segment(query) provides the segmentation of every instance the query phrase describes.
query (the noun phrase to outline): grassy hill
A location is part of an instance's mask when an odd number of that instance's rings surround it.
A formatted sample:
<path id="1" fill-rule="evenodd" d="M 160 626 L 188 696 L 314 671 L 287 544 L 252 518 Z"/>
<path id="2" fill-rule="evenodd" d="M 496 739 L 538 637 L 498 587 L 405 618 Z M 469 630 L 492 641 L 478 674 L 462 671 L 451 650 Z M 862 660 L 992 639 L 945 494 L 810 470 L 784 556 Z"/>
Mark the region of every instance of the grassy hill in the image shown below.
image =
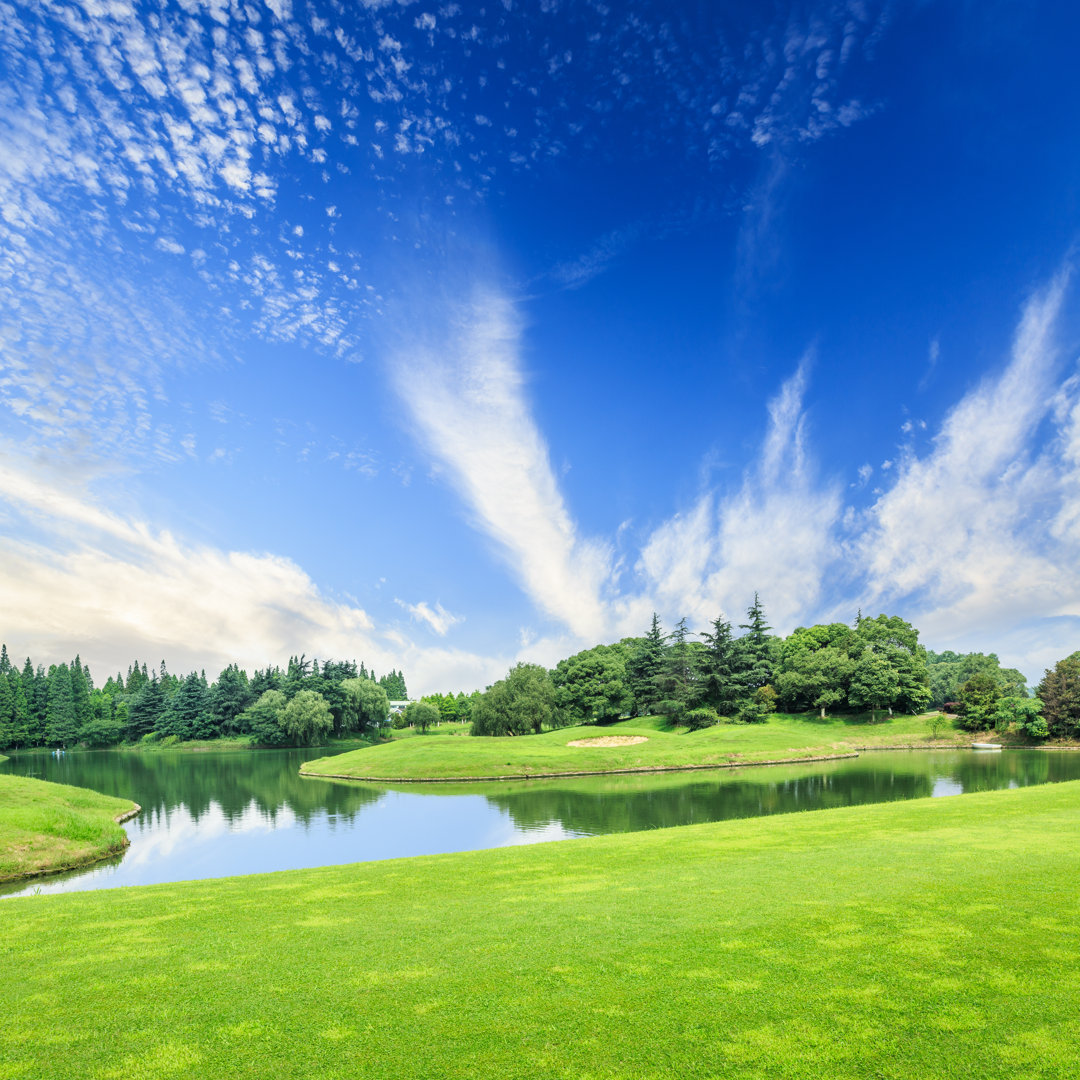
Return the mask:
<path id="1" fill-rule="evenodd" d="M 137 809 L 136 804 L 85 789 L 0 773 L 0 882 L 85 865 L 122 851 L 129 843 L 126 834 L 115 819 Z"/>
<path id="2" fill-rule="evenodd" d="M 612 724 L 566 728 L 531 736 L 494 738 L 430 734 L 309 761 L 301 767 L 302 774 L 377 780 L 426 780 L 517 778 L 530 776 L 729 765 L 851 753 L 864 746 L 893 746 L 970 745 L 973 735 L 948 727 L 932 739 L 925 716 L 883 717 L 873 724 L 868 717 L 819 719 L 816 715 L 775 715 L 766 724 L 742 725 L 724 724 L 694 732 L 669 727 L 662 717 L 637 718 Z M 606 737 L 636 737 L 643 740 L 630 745 L 572 747 L 569 742 Z"/>
<path id="3" fill-rule="evenodd" d="M 722 823 L 548 844 L 240 878 L 7 900 L 0 956 L 0 1076 L 71 1077 L 305 1078 L 678 1078 L 783 1076 L 791 1078 L 1070 1077 L 1076 1074 L 1075 1018 L 1080 1008 L 1080 782 Z"/>

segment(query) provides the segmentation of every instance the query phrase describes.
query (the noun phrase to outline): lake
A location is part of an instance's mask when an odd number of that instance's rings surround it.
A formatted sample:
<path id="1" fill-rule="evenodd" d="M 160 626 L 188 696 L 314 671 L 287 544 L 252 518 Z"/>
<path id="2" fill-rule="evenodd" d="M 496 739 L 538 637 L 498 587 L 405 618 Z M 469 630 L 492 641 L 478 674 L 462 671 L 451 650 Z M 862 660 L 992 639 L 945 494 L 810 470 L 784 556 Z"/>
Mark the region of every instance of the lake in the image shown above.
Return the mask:
<path id="1" fill-rule="evenodd" d="M 75 752 L 58 759 L 40 754 L 16 754 L 0 770 L 83 787 L 135 800 L 143 811 L 125 825 L 132 842 L 122 857 L 79 871 L 0 886 L 0 895 L 53 892 L 187 880 L 483 848 L 798 811 L 970 792 L 1080 779 L 1080 753 L 1028 750 L 875 752 L 840 761 L 742 769 L 484 783 L 392 786 L 301 778 L 298 772 L 301 762 L 325 754 L 324 749 L 239 752 Z"/>

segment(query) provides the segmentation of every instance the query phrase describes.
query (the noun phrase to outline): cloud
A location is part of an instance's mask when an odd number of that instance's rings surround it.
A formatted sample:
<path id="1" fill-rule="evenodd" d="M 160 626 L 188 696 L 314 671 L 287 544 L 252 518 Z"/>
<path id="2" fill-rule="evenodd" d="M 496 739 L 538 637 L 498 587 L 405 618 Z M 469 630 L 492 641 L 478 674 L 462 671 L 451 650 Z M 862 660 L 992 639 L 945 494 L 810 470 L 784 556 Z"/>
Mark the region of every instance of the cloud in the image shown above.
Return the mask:
<path id="1" fill-rule="evenodd" d="M 820 609 L 826 572 L 838 555 L 837 530 L 842 508 L 838 483 L 819 484 L 805 448 L 806 419 L 803 406 L 811 357 L 808 353 L 768 406 L 769 422 L 758 459 L 746 472 L 739 490 L 726 495 L 716 491 L 705 492 L 688 514 L 676 516 L 656 529 L 643 547 L 637 569 L 653 607 L 674 617 L 686 615 L 700 629 L 721 613 L 738 616 L 759 590 L 774 625 L 785 632 Z M 640 624 L 641 600 L 633 604 Z"/>
<path id="2" fill-rule="evenodd" d="M 928 452 L 921 456 L 909 450 L 894 466 L 895 482 L 872 506 L 854 549 L 865 571 L 869 603 L 902 606 L 931 639 L 1001 641 L 1022 626 L 1031 650 L 1032 620 L 1080 617 L 1080 458 L 1077 454 L 1080 411 L 1076 376 L 1060 381 L 1056 333 L 1070 276 L 1067 268 L 1031 297 L 1020 316 L 1008 363 L 961 399 L 947 415 Z M 1070 651 L 1058 638 L 1061 629 L 1048 624 L 1042 655 Z"/>
<path id="3" fill-rule="evenodd" d="M 539 608 L 585 638 L 596 638 L 605 629 L 600 592 L 611 571 L 611 547 L 580 536 L 560 491 L 546 443 L 530 413 L 520 363 L 520 324 L 511 302 L 494 291 L 478 290 L 472 301 L 450 306 L 445 326 L 445 342 L 437 351 L 419 341 L 399 348 L 392 365 L 398 392 L 435 460 L 444 468 L 478 527 L 493 540 L 526 591 Z"/>
<path id="4" fill-rule="evenodd" d="M 206 668 L 209 677 L 233 661 L 250 671 L 273 663 L 284 664 L 290 654 L 302 652 L 324 658 L 357 659 L 382 672 L 395 667 L 408 671 L 412 693 L 485 685 L 506 671 L 514 656 L 485 656 L 458 649 L 424 649 L 388 627 L 378 627 L 364 609 L 328 597 L 296 562 L 269 552 L 231 551 L 187 541 L 139 520 L 105 510 L 40 465 L 8 451 L 0 455 L 0 514 L 5 526 L 0 542 L 0 590 L 5 598 L 5 639 L 12 654 L 48 664 L 79 654 L 101 680 L 137 659 L 154 664 L 164 657 L 173 671 Z"/>
<path id="5" fill-rule="evenodd" d="M 440 603 L 435 603 L 434 608 L 425 601 L 414 604 L 410 604 L 399 599 L 394 599 L 396 603 L 410 613 L 415 620 L 425 623 L 439 636 L 445 636 L 450 627 L 463 621 L 463 617 L 454 615 L 447 611 Z"/>

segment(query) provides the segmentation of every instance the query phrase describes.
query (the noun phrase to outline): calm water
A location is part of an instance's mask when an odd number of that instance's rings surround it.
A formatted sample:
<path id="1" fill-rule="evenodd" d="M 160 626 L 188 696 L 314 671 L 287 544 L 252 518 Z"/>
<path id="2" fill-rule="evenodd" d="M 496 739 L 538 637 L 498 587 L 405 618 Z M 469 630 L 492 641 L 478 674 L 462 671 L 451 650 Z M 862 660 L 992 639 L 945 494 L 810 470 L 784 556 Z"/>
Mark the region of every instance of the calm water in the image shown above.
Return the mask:
<path id="1" fill-rule="evenodd" d="M 0 887 L 0 895 L 136 885 L 499 846 L 753 816 L 1080 779 L 1080 753 L 950 751 L 869 753 L 855 759 L 806 765 L 643 776 L 586 777 L 504 783 L 389 787 L 305 779 L 297 774 L 301 762 L 324 753 L 320 749 L 215 753 L 72 753 L 60 759 L 39 755 L 15 755 L 0 770 L 88 788 L 137 801 L 143 811 L 125 826 L 133 843 L 121 858 L 83 871 Z"/>

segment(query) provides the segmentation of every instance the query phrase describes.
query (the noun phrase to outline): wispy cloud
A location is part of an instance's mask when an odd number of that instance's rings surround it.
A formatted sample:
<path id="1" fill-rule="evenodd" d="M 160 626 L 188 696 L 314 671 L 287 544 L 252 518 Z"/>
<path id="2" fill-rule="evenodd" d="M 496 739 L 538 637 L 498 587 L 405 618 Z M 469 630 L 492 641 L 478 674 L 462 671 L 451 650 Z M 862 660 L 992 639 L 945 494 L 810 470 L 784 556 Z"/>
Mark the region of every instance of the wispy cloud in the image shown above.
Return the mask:
<path id="1" fill-rule="evenodd" d="M 1003 370 L 968 393 L 947 415 L 930 451 L 921 456 L 909 451 L 895 466 L 895 481 L 870 509 L 867 527 L 856 546 L 873 599 L 912 606 L 929 633 L 939 637 L 1003 633 L 1033 617 L 1080 616 L 1080 509 L 1076 450 L 1077 378 L 1060 379 L 1056 331 L 1070 276 L 1066 269 L 1029 300 L 1017 327 L 1010 358 Z"/>
<path id="2" fill-rule="evenodd" d="M 836 530 L 842 508 L 838 484 L 818 481 L 805 447 L 806 419 L 803 406 L 811 357 L 807 355 L 768 406 L 769 423 L 757 462 L 747 471 L 738 490 L 730 494 L 708 490 L 689 513 L 675 517 L 658 528 L 644 545 L 638 565 L 645 593 L 657 610 L 691 617 L 701 626 L 721 612 L 740 614 L 756 589 L 768 598 L 770 616 L 777 627 L 788 628 L 819 609 L 827 570 L 837 557 Z"/>
<path id="3" fill-rule="evenodd" d="M 408 671 L 412 693 L 484 685 L 505 671 L 514 654 L 486 656 L 460 649 L 422 647 L 388 626 L 379 627 L 362 607 L 327 596 L 293 560 L 268 552 L 225 550 L 203 543 L 194 543 L 135 518 L 105 510 L 61 471 L 51 473 L 42 463 L 13 454 L 9 449 L 0 454 L 0 516 L 5 526 L 0 543 L 0 592 L 5 597 L 3 637 L 14 656 L 30 655 L 38 662 L 55 662 L 79 653 L 101 679 L 137 658 L 152 664 L 165 657 L 173 671 L 205 667 L 211 677 L 228 663 L 239 662 L 250 671 L 302 651 L 326 658 L 355 658 L 382 672 L 396 666 Z M 435 606 L 433 617 L 454 618 Z"/>
<path id="4" fill-rule="evenodd" d="M 566 505 L 550 461 L 549 449 L 529 409 L 519 355 L 521 329 L 511 301 L 492 291 L 481 291 L 470 301 L 450 308 L 443 348 L 436 351 L 419 342 L 403 347 L 392 362 L 398 389 L 433 457 L 444 469 L 480 529 L 493 540 L 530 597 L 544 611 L 587 638 L 603 632 L 600 592 L 610 573 L 611 551 L 608 545 L 581 537 Z"/>
<path id="5" fill-rule="evenodd" d="M 396 603 L 410 613 L 414 620 L 427 624 L 438 636 L 445 636 L 450 627 L 463 621 L 462 617 L 451 614 L 437 601 L 433 607 L 423 600 L 413 605 L 399 599 L 395 599 Z"/>

